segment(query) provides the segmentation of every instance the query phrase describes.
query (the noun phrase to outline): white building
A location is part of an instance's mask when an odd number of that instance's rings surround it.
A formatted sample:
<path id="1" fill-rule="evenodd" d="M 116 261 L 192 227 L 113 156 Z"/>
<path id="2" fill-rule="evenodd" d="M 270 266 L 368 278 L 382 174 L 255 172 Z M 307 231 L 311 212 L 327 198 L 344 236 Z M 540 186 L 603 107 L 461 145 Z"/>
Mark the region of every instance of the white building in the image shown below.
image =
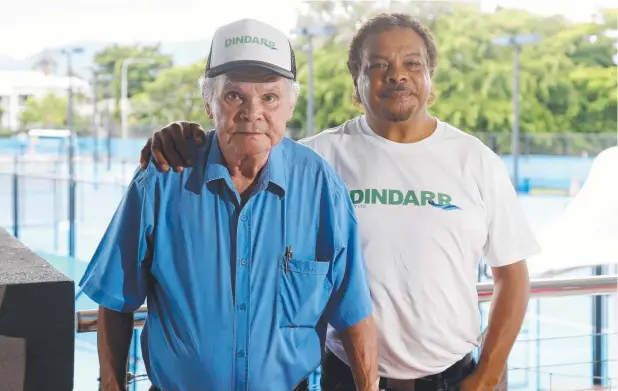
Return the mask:
<path id="1" fill-rule="evenodd" d="M 88 82 L 77 77 L 72 77 L 56 75 L 46 75 L 39 71 L 0 71 L 0 129 L 5 129 L 18 130 L 19 126 L 19 116 L 23 109 L 26 99 L 31 96 L 41 98 L 49 93 L 53 93 L 58 96 L 67 97 L 69 85 L 72 84 L 73 93 L 85 95 L 90 98 L 91 94 L 91 87 Z M 87 107 L 76 107 L 74 111 L 79 112 L 89 111 Z"/>

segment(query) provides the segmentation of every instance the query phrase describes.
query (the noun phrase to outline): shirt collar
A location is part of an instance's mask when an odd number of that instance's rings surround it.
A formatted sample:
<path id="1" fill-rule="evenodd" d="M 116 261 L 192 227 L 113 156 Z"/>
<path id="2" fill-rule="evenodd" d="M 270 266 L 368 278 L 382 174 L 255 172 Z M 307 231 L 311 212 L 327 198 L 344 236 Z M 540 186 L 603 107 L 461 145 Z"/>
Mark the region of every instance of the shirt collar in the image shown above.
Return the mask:
<path id="1" fill-rule="evenodd" d="M 285 194 L 286 184 L 286 171 L 283 140 L 271 149 L 267 162 L 261 173 L 258 185 L 260 189 L 267 188 L 269 183 L 274 185 L 281 190 L 283 196 Z M 225 160 L 218 143 L 216 132 L 211 139 L 210 151 L 208 155 L 205 181 L 208 183 L 212 181 L 229 178 L 229 172 L 226 166 Z"/>

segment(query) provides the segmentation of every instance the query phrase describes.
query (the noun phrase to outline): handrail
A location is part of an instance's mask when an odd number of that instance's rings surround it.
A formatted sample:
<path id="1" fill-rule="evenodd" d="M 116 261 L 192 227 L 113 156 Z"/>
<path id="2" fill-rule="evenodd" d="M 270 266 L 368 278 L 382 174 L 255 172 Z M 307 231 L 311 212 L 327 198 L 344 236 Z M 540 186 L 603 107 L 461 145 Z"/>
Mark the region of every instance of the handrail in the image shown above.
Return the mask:
<path id="1" fill-rule="evenodd" d="M 532 279 L 530 282 L 531 286 L 530 298 L 553 297 L 559 297 L 575 295 L 602 295 L 615 293 L 618 288 L 618 275 L 603 275 L 599 276 L 579 277 L 568 278 Z M 98 313 L 97 309 L 85 310 L 77 311 L 76 316 L 76 328 L 78 333 L 92 332 L 97 331 Z M 486 302 L 491 301 L 493 294 L 493 283 L 477 283 L 477 289 L 479 302 Z M 134 321 L 134 327 L 143 327 L 147 313 L 147 306 L 143 305 L 135 312 Z"/>
<path id="2" fill-rule="evenodd" d="M 28 179 L 37 180 L 53 180 L 63 182 L 68 182 L 72 178 L 68 175 L 60 174 L 23 173 L 17 173 L 9 171 L 0 171 L 0 175 L 11 176 Z M 81 175 L 79 176 L 75 175 L 73 180 L 77 183 L 95 185 L 111 185 L 126 186 L 127 181 L 117 177 L 113 179 L 105 178 L 89 179 L 87 175 Z M 132 172 L 128 175 L 133 175 L 133 170 Z"/>

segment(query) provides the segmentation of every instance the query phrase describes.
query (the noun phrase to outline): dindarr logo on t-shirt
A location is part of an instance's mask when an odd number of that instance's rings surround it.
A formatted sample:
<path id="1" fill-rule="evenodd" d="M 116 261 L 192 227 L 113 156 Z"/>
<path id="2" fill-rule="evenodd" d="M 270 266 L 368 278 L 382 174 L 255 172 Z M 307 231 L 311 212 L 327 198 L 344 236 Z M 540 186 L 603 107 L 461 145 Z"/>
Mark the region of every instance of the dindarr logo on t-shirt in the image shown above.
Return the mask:
<path id="1" fill-rule="evenodd" d="M 419 191 L 411 190 L 383 189 L 359 189 L 350 191 L 350 196 L 353 203 L 356 208 L 364 208 L 368 205 L 378 204 L 385 205 L 399 205 L 430 206 L 445 210 L 460 210 L 458 206 L 452 204 L 452 198 L 450 195 L 443 193 L 423 190 Z"/>

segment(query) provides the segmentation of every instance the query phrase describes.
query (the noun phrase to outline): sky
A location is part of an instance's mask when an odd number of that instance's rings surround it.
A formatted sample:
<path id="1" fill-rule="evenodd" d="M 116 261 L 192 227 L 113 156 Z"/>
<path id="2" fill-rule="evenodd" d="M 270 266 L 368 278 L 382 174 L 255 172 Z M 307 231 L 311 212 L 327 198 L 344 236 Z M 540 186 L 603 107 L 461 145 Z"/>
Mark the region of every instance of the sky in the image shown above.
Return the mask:
<path id="1" fill-rule="evenodd" d="M 0 55 L 21 59 L 36 53 L 45 48 L 63 45 L 78 41 L 89 40 L 128 43 L 143 41 L 163 41 L 167 42 L 196 40 L 209 38 L 218 26 L 245 17 L 251 17 L 269 23 L 287 33 L 295 26 L 296 10 L 302 0 L 84 0 L 0 0 Z M 541 14 L 561 14 L 571 19 L 580 20 L 588 18 L 597 6 L 613 7 L 616 0 L 480 0 L 482 9 L 493 10 L 498 5 L 511 8 L 517 7 Z M 217 8 L 212 4 L 226 4 Z"/>

